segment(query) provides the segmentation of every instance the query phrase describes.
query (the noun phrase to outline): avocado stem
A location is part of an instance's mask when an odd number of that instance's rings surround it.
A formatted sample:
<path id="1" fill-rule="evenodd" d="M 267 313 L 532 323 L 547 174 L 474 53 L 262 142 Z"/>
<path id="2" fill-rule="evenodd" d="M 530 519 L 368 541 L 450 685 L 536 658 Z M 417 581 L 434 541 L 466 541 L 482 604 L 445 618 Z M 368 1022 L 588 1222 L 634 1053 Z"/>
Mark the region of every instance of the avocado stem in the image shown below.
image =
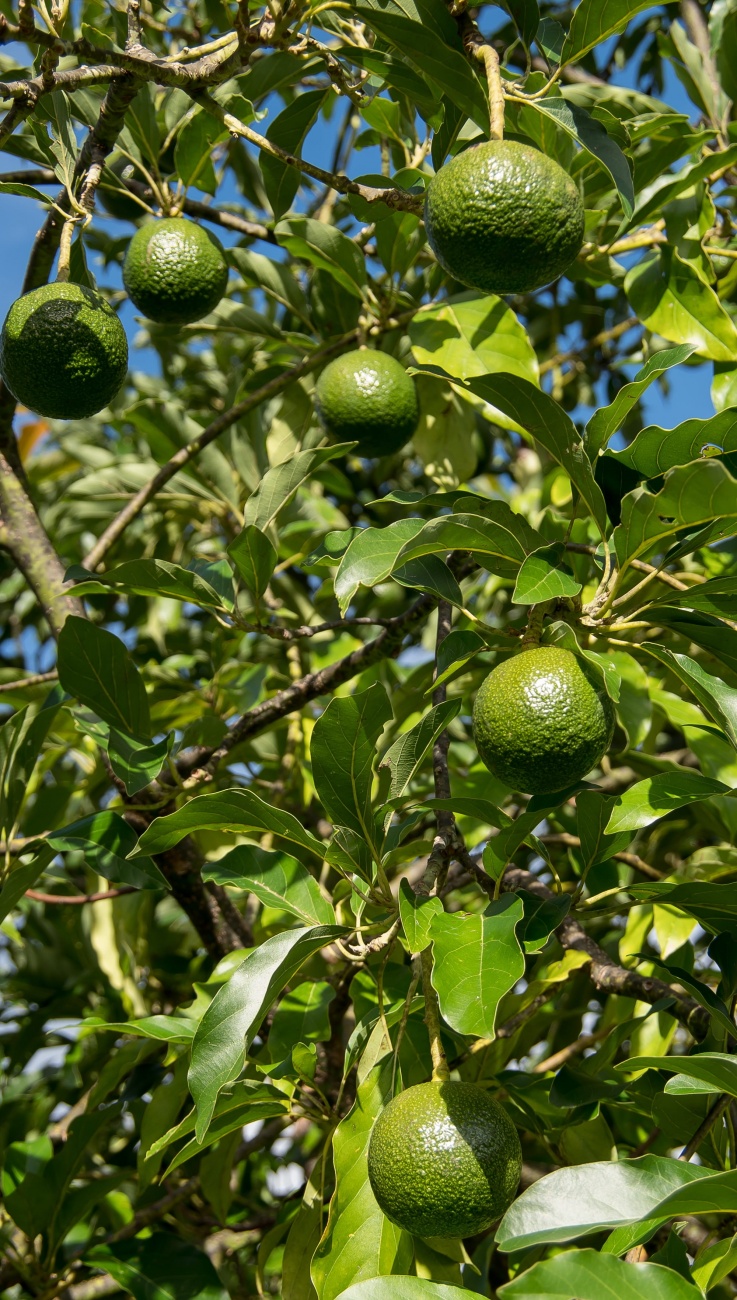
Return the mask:
<path id="1" fill-rule="evenodd" d="M 505 110 L 504 93 L 500 69 L 499 57 L 493 46 L 484 43 L 476 46 L 474 51 L 475 57 L 484 63 L 488 87 L 488 93 L 490 120 L 490 127 L 489 138 L 493 140 L 502 140 L 504 135 L 504 114 Z"/>
<path id="2" fill-rule="evenodd" d="M 56 281 L 60 283 L 68 282 L 70 275 L 70 264 L 72 237 L 75 224 L 75 218 L 68 218 L 63 224 L 60 238 L 58 263 Z"/>
<path id="3" fill-rule="evenodd" d="M 523 651 L 539 647 L 545 615 L 549 607 L 549 601 L 530 606 L 527 627 L 520 643 L 520 650 Z"/>
<path id="4" fill-rule="evenodd" d="M 432 965 L 432 950 L 430 945 L 421 952 L 422 983 L 425 1007 L 424 1016 L 429 1035 L 432 1064 L 432 1082 L 443 1082 L 450 1080 L 450 1072 L 446 1056 L 442 1045 L 439 1007 L 437 995 L 431 981 Z"/>

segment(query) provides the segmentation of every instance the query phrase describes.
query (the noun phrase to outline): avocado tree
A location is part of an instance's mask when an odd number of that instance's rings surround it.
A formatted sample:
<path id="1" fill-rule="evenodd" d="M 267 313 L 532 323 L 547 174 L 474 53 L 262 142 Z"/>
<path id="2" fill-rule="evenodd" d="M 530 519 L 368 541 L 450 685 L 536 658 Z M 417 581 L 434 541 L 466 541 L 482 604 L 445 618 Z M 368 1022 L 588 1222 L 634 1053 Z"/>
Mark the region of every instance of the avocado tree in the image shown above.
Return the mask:
<path id="1" fill-rule="evenodd" d="M 343 1300 L 453 1300 L 461 1290 L 503 1298 L 691 1300 L 737 1292 L 737 1027 L 737 476 L 737 3 L 733 0 L 446 3 L 442 0 L 120 1 L 0 0 L 0 204 L 27 221 L 27 264 L 15 266 L 0 354 L 0 808 L 2 1024 L 0 1291 L 4 1297 Z M 644 414 L 654 395 L 709 368 L 714 414 L 662 429 Z"/>

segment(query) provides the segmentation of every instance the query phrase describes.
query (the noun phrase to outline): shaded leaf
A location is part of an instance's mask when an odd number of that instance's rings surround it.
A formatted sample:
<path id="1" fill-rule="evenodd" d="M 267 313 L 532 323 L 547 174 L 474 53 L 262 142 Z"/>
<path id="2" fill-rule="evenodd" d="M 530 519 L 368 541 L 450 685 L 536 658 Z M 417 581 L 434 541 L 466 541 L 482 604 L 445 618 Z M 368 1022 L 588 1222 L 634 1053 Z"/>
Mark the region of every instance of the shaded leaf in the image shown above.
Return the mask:
<path id="1" fill-rule="evenodd" d="M 66 621 L 58 639 L 58 665 L 59 679 L 63 688 L 110 725 L 140 738 L 150 736 L 150 722 L 148 702 L 142 677 L 121 640 L 113 634 L 83 618 L 72 615 Z"/>
<path id="2" fill-rule="evenodd" d="M 316 789 L 328 816 L 335 823 L 362 834 L 369 844 L 376 844 L 376 833 L 371 804 L 373 769 L 377 741 L 384 727 L 392 719 L 392 710 L 384 687 L 376 683 L 364 691 L 350 696 L 333 698 L 315 725 L 311 741 L 312 771 Z"/>
<path id="3" fill-rule="evenodd" d="M 461 699 L 453 699 L 433 707 L 408 731 L 401 734 L 385 752 L 381 760 L 380 767 L 388 767 L 392 773 L 388 798 L 395 798 L 403 793 L 420 767 L 427 752 L 450 722 L 459 714 L 462 703 Z"/>
<path id="4" fill-rule="evenodd" d="M 503 996 L 513 988 L 524 972 L 525 960 L 514 930 L 524 914 L 521 899 L 508 896 L 491 905 L 485 914 L 442 913 L 435 916 L 430 927 L 433 949 L 433 986 L 437 990 L 442 1016 L 457 1033 L 493 1037 L 498 1007 Z"/>

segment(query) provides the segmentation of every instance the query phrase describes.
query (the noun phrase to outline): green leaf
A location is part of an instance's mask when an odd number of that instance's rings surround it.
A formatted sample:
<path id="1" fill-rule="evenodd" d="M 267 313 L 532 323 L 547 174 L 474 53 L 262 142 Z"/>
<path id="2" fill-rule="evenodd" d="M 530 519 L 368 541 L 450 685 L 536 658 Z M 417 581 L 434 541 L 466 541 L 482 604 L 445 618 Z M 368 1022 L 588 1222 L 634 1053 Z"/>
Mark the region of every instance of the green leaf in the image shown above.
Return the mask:
<path id="1" fill-rule="evenodd" d="M 190 1143 L 177 1154 L 174 1161 L 168 1168 L 168 1174 L 190 1157 L 183 1154 L 190 1147 L 196 1147 L 201 1150 L 213 1143 L 236 1127 L 240 1127 L 254 1119 L 263 1119 L 287 1112 L 289 1108 L 288 1099 L 273 1086 L 251 1079 L 245 1079 L 235 1083 L 218 1097 L 212 1122 L 205 1141 Z M 181 1121 L 166 1132 L 149 1147 L 148 1155 L 154 1156 L 164 1151 L 174 1143 L 194 1132 L 197 1112 L 193 1109 Z M 247 1118 L 239 1118 L 247 1108 L 253 1113 Z"/>
<path id="2" fill-rule="evenodd" d="M 217 181 L 211 157 L 214 145 L 227 138 L 227 131 L 213 118 L 202 109 L 196 109 L 194 113 L 185 123 L 176 138 L 175 157 L 176 174 L 186 189 L 192 186 L 210 195 L 215 195 L 217 187 Z"/>
<path id="3" fill-rule="evenodd" d="M 448 725 L 460 713 L 462 699 L 453 699 L 433 707 L 408 731 L 401 734 L 386 751 L 381 760 L 380 767 L 389 767 L 391 774 L 390 790 L 387 797 L 391 799 L 403 794 L 420 767 L 428 751 Z"/>
<path id="4" fill-rule="evenodd" d="M 266 131 L 266 139 L 294 156 L 300 157 L 302 146 L 326 99 L 328 91 L 322 89 L 301 93 L 279 114 Z M 266 194 L 277 222 L 291 206 L 297 194 L 301 180 L 300 171 L 262 150 L 260 157 L 260 166 Z"/>
<path id="5" fill-rule="evenodd" d="M 737 689 L 729 686 L 720 678 L 707 672 L 698 662 L 686 655 L 671 651 L 660 645 L 648 644 L 647 649 L 650 654 L 671 669 L 690 691 L 702 707 L 724 732 L 733 745 L 737 746 Z"/>
<path id="6" fill-rule="evenodd" d="M 737 619 L 737 589 L 733 576 L 717 578 L 692 585 L 687 591 L 668 593 L 667 604 L 670 607 L 681 607 L 702 612 L 725 619 Z"/>
<path id="7" fill-rule="evenodd" d="M 192 1060 L 188 1076 L 189 1085 L 197 1112 L 196 1135 L 198 1141 L 202 1141 L 209 1127 L 220 1090 L 238 1077 L 247 1053 L 266 1012 L 280 992 L 310 956 L 346 933 L 345 928 L 337 926 L 319 926 L 281 932 L 268 939 L 242 962 L 214 997 L 197 1028 L 192 1047 Z"/>
<path id="8" fill-rule="evenodd" d="M 468 1296 L 468 1291 L 464 1288 L 435 1282 L 415 1276 L 403 1276 L 399 1277 L 376 1277 L 354 1284 L 341 1293 L 337 1300 L 461 1300 L 461 1296 Z"/>
<path id="9" fill-rule="evenodd" d="M 101 1128 L 116 1119 L 121 1108 L 117 1104 L 78 1117 L 72 1122 L 64 1146 L 37 1172 L 30 1172 L 10 1195 L 5 1198 L 5 1208 L 20 1228 L 32 1239 L 43 1232 L 47 1239 L 49 1256 L 52 1260 L 60 1239 L 57 1229 L 57 1221 L 62 1211 L 70 1185 L 86 1159 L 90 1159 L 90 1149 Z"/>
<path id="10" fill-rule="evenodd" d="M 673 811 L 690 803 L 708 798 L 716 794 L 729 793 L 730 788 L 722 782 L 706 777 L 695 771 L 674 769 L 673 774 L 664 772 L 636 783 L 615 799 L 611 814 L 605 829 L 608 834 L 615 835 L 624 831 L 630 832 L 647 826 Z"/>
<path id="11" fill-rule="evenodd" d="M 111 766 L 116 776 L 122 780 L 129 795 L 137 794 L 157 778 L 174 742 L 174 733 L 169 733 L 159 741 L 150 745 L 144 744 L 111 728 L 107 740 L 107 751 Z"/>
<path id="12" fill-rule="evenodd" d="M 652 0 L 607 0 L 606 4 L 601 4 L 600 0 L 581 0 L 574 13 L 561 55 L 561 64 L 565 65 L 580 60 L 584 54 L 626 27 L 633 17 L 644 10 L 653 7 Z"/>
<path id="13" fill-rule="evenodd" d="M 700 1249 L 692 1267 L 693 1280 L 703 1292 L 707 1292 L 732 1273 L 737 1265 L 737 1234 L 731 1238 L 725 1238 Z"/>
<path id="14" fill-rule="evenodd" d="M 523 44 L 529 49 L 534 41 L 539 27 L 540 18 L 537 0 L 502 0 L 503 5 L 514 22 Z"/>
<path id="15" fill-rule="evenodd" d="M 686 190 L 692 190 L 699 182 L 711 177 L 713 170 L 713 164 L 708 153 L 693 163 L 682 166 L 676 174 L 666 174 L 647 187 L 629 222 L 620 229 L 619 234 L 626 229 L 638 227 L 652 219 L 656 214 L 660 216 L 666 204 L 671 203 Z M 720 152 L 719 162 L 721 167 L 732 166 L 737 159 L 737 144 L 732 144 Z"/>
<path id="16" fill-rule="evenodd" d="M 121 640 L 111 633 L 85 619 L 71 615 L 66 621 L 58 639 L 58 674 L 63 688 L 110 725 L 142 739 L 150 736 L 150 720 L 148 702 L 143 679 Z"/>
<path id="17" fill-rule="evenodd" d="M 102 575 L 88 575 L 80 566 L 72 566 L 64 576 L 75 583 L 69 593 L 79 596 L 116 590 L 126 594 L 133 594 L 174 599 L 194 603 L 202 608 L 217 609 L 225 608 L 232 609 L 234 601 L 225 601 L 215 589 L 197 573 L 178 565 L 161 560 L 134 560 L 118 566 Z"/>
<path id="18" fill-rule="evenodd" d="M 392 710 L 384 687 L 376 683 L 366 690 L 351 696 L 333 698 L 316 723 L 311 738 L 312 775 L 318 795 L 328 816 L 333 822 L 357 832 L 378 849 L 371 801 L 373 770 L 377 741 L 385 726 L 392 718 Z"/>
<path id="19" fill-rule="evenodd" d="M 645 901 L 663 902 L 679 908 L 695 918 L 705 928 L 717 934 L 724 932 L 737 938 L 737 902 L 733 885 L 709 881 L 694 881 L 673 885 L 666 881 L 627 887 L 633 897 Z"/>
<path id="20" fill-rule="evenodd" d="M 4 920 L 15 908 L 28 889 L 33 888 L 43 872 L 52 860 L 54 855 L 51 850 L 44 850 L 37 854 L 28 862 L 17 862 L 9 873 L 0 891 L 0 923 Z"/>
<path id="21" fill-rule="evenodd" d="M 244 528 L 227 548 L 227 553 L 233 561 L 240 577 L 258 601 L 263 595 L 270 581 L 278 559 L 277 551 L 267 536 L 256 525 L 248 524 Z"/>
<path id="22" fill-rule="evenodd" d="M 648 609 L 648 617 L 653 624 L 658 623 L 665 628 L 708 651 L 711 655 L 733 671 L 737 671 L 737 631 L 727 623 L 709 615 L 670 607 L 670 604 L 652 605 Z"/>
<path id="23" fill-rule="evenodd" d="M 277 1062 L 286 1058 L 295 1043 L 328 1042 L 331 1036 L 330 1006 L 335 996 L 335 989 L 325 981 L 305 981 L 287 992 L 281 1000 L 273 1017 L 269 1031 L 268 1048 L 272 1060 Z"/>
<path id="24" fill-rule="evenodd" d="M 445 562 L 439 556 L 431 554 L 417 558 L 396 568 L 392 574 L 393 579 L 400 584 L 413 590 L 422 591 L 455 605 L 462 606 L 463 598 L 461 588 Z"/>
<path id="25" fill-rule="evenodd" d="M 142 1018 L 128 1022 L 105 1022 L 89 1019 L 85 1023 L 85 1028 L 95 1032 L 110 1031 L 135 1037 L 149 1038 L 168 1043 L 190 1044 L 193 1039 L 196 1027 L 196 1022 L 187 1018 L 160 1014 Z"/>
<path id="26" fill-rule="evenodd" d="M 512 599 L 515 604 L 529 605 L 563 597 L 573 597 L 582 591 L 582 585 L 575 580 L 569 567 L 561 562 L 566 552 L 564 543 L 556 542 L 532 553 L 523 563 L 518 573 Z"/>
<path id="27" fill-rule="evenodd" d="M 435 896 L 427 897 L 416 894 L 407 880 L 403 878 L 400 882 L 399 897 L 399 908 L 402 927 L 411 953 L 417 953 L 423 951 L 431 941 L 431 929 L 433 920 L 444 912 L 442 900 Z"/>
<path id="28" fill-rule="evenodd" d="M 505 1252 L 522 1250 L 538 1244 L 567 1242 L 591 1232 L 637 1222 L 655 1215 L 672 1194 L 700 1179 L 710 1179 L 711 1170 L 664 1157 L 647 1155 L 641 1158 L 614 1162 L 596 1162 L 557 1170 L 540 1179 L 522 1193 L 507 1211 L 496 1233 L 497 1245 Z"/>
<path id="29" fill-rule="evenodd" d="M 502 371 L 538 383 L 537 359 L 528 335 L 509 306 L 502 300 L 494 296 L 480 297 L 467 293 L 422 309 L 413 317 L 408 330 L 414 356 L 419 366 L 438 366 L 457 381 Z"/>
<path id="30" fill-rule="evenodd" d="M 472 391 L 499 408 L 537 440 L 540 444 L 564 470 L 590 511 L 602 533 L 606 532 L 606 511 L 603 496 L 593 477 L 593 472 L 578 431 L 570 418 L 553 398 L 524 379 L 499 374 L 470 380 L 468 385 Z"/>
<path id="31" fill-rule="evenodd" d="M 598 409 L 591 417 L 586 427 L 585 441 L 589 455 L 593 459 L 605 448 L 611 438 L 622 426 L 627 416 L 653 381 L 669 369 L 684 362 L 694 351 L 694 344 L 684 344 L 654 353 L 630 383 L 623 385 L 610 405 Z"/>
<path id="32" fill-rule="evenodd" d="M 373 587 L 387 578 L 396 564 L 397 557 L 406 542 L 410 541 L 423 528 L 422 519 L 401 519 L 383 528 L 368 528 L 360 530 L 352 540 L 343 555 L 334 582 L 335 594 L 339 603 L 340 613 L 344 616 L 359 586 Z"/>
<path id="33" fill-rule="evenodd" d="M 353 1107 L 336 1129 L 333 1141 L 333 1158 L 337 1185 L 331 1201 L 328 1222 L 312 1261 L 312 1279 L 320 1300 L 333 1300 L 353 1283 L 383 1275 L 405 1274 L 410 1266 L 413 1252 L 412 1238 L 383 1215 L 376 1202 L 369 1181 L 367 1163 L 368 1145 L 374 1122 L 392 1096 L 393 1053 L 382 1056 L 359 1085 Z"/>
<path id="34" fill-rule="evenodd" d="M 271 852 L 241 844 L 216 862 L 206 864 L 202 870 L 202 879 L 224 885 L 235 885 L 254 894 L 262 902 L 271 907 L 286 911 L 298 917 L 305 925 L 327 925 L 335 923 L 335 913 L 331 904 L 322 894 L 317 882 L 303 865 L 294 859 L 275 852 Z"/>
<path id="35" fill-rule="evenodd" d="M 508 896 L 491 905 L 484 914 L 443 913 L 434 917 L 431 928 L 433 947 L 433 985 L 437 991 L 442 1015 L 451 1028 L 462 1034 L 493 1038 L 498 1006 L 503 996 L 511 990 L 524 973 L 525 959 L 514 930 L 524 914 L 521 899 Z"/>
<path id="36" fill-rule="evenodd" d="M 446 40 L 439 40 L 438 35 L 427 27 L 423 15 L 419 22 L 386 8 L 379 9 L 365 4 L 357 4 L 356 13 L 374 32 L 388 42 L 435 87 L 441 89 L 446 97 L 487 134 L 489 127 L 489 114 L 488 101 L 481 83 L 464 54 L 459 38 L 455 32 Z"/>
<path id="37" fill-rule="evenodd" d="M 526 555 L 524 547 L 512 524 L 508 525 L 477 515 L 443 515 L 422 525 L 413 538 L 405 543 L 395 557 L 395 567 L 399 568 L 425 555 L 444 554 L 451 550 L 470 550 L 488 570 L 506 577 L 514 576 Z"/>
<path id="38" fill-rule="evenodd" d="M 437 649 L 437 676 L 427 692 L 430 693 L 437 687 L 446 683 L 453 678 L 463 672 L 467 664 L 482 650 L 486 648 L 486 643 L 476 632 L 463 629 L 455 629 L 448 634 Z"/>
<path id="39" fill-rule="evenodd" d="M 683 529 L 709 528 L 709 542 L 728 535 L 737 528 L 737 483 L 720 461 L 711 459 L 674 469 L 667 474 L 664 487 L 655 494 L 642 487 L 628 494 L 622 502 L 622 521 L 612 534 L 620 566 L 620 580 L 632 559 L 641 557 L 657 547 L 663 551 L 667 542 Z"/>
<path id="40" fill-rule="evenodd" d="M 724 1053 L 704 1052 L 688 1056 L 668 1057 L 633 1057 L 624 1062 L 619 1063 L 615 1068 L 624 1073 L 633 1073 L 648 1069 L 656 1069 L 678 1075 L 707 1084 L 712 1091 L 737 1097 L 737 1059 Z M 730 1027 L 734 1033 L 734 1024 Z"/>
<path id="41" fill-rule="evenodd" d="M 264 531 L 274 522 L 280 512 L 291 500 L 300 487 L 320 466 L 344 454 L 353 444 L 343 444 L 300 452 L 289 460 L 268 470 L 246 503 L 244 514 L 244 526 L 253 525 Z"/>
<path id="42" fill-rule="evenodd" d="M 620 1300 L 696 1300 L 699 1294 L 691 1283 L 671 1269 L 655 1263 L 634 1264 L 588 1249 L 563 1253 L 552 1259 L 538 1262 L 498 1289 L 500 1300 L 538 1300 L 559 1297 L 566 1300 L 573 1294 L 580 1300 L 602 1300 L 602 1295 L 615 1296 Z"/>
<path id="43" fill-rule="evenodd" d="M 118 813 L 105 810 L 48 834 L 46 843 L 57 852 L 83 850 L 87 864 L 111 882 L 128 884 L 140 889 L 169 889 L 164 877 L 149 857 L 137 852 L 135 863 L 128 860 L 139 844 L 135 831 Z"/>
<path id="44" fill-rule="evenodd" d="M 19 709 L 0 726 L 0 828 L 8 834 L 12 833 L 28 792 L 29 784 L 49 731 L 58 713 L 64 692 L 56 685 L 43 702 L 25 706 Z"/>
<path id="45" fill-rule="evenodd" d="M 322 861 L 324 857 L 323 846 L 301 824 L 293 815 L 275 807 L 248 790 L 232 789 L 197 796 L 175 812 L 167 816 L 155 818 L 138 841 L 137 853 L 164 853 L 193 831 L 211 830 L 244 834 L 250 831 L 270 832 L 278 838 L 297 845 Z"/>
<path id="46" fill-rule="evenodd" d="M 638 433 L 630 445 L 622 451 L 607 452 L 609 457 L 636 470 L 643 478 L 651 478 L 663 474 L 673 467 L 686 464 L 699 458 L 704 450 L 717 448 L 722 452 L 737 451 L 737 413 L 730 408 L 706 420 L 691 419 L 672 429 L 664 429 L 657 426 L 650 426 Z"/>
<path id="47" fill-rule="evenodd" d="M 351 296 L 361 299 L 367 282 L 365 260 L 361 249 L 337 228 L 308 217 L 292 217 L 278 223 L 275 228 L 275 234 L 279 243 L 294 257 L 302 258 L 318 269 L 325 271 Z"/>
<path id="48" fill-rule="evenodd" d="M 585 871 L 600 862 L 604 862 L 615 853 L 626 849 L 632 837 L 628 830 L 616 835 L 606 834 L 605 829 L 615 802 L 615 797 L 592 791 L 582 791 L 576 797 L 577 828 L 581 843 L 582 866 Z"/>
<path id="49" fill-rule="evenodd" d="M 632 216 L 635 199 L 632 177 L 627 159 L 617 143 L 607 132 L 603 124 L 574 102 L 568 102 L 564 95 L 558 92 L 530 102 L 529 108 L 548 116 L 584 149 L 589 154 L 599 162 L 609 175 L 617 191 L 625 218 Z"/>
<path id="50" fill-rule="evenodd" d="M 228 1293 L 222 1285 L 213 1265 L 205 1252 L 169 1232 L 154 1232 L 150 1237 L 119 1241 L 110 1245 L 96 1245 L 87 1254 L 88 1259 L 111 1276 L 134 1300 L 228 1300 Z"/>
<path id="51" fill-rule="evenodd" d="M 675 249 L 666 247 L 647 255 L 627 273 L 624 286 L 631 308 L 648 329 L 675 343 L 693 345 L 697 355 L 717 361 L 737 361 L 737 329 L 713 290 L 700 277 L 691 265 L 681 259 Z"/>
<path id="52" fill-rule="evenodd" d="M 34 199 L 46 205 L 50 204 L 54 201 L 52 197 L 29 185 L 15 182 L 0 182 L 0 194 L 5 194 L 25 197 Z"/>

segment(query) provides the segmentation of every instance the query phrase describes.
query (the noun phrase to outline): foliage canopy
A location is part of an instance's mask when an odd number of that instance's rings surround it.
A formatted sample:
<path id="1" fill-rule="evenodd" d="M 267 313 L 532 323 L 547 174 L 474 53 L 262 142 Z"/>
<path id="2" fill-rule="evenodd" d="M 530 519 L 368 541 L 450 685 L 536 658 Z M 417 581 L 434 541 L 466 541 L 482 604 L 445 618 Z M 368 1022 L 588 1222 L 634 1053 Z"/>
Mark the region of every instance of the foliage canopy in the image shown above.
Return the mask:
<path id="1" fill-rule="evenodd" d="M 63 423 L 27 413 L 0 387 L 0 903 L 5 1004 L 0 1119 L 2 1296 L 195 1300 L 280 1294 L 285 1300 L 455 1300 L 461 1290 L 483 1295 L 682 1300 L 735 1295 L 737 731 L 737 3 L 507 0 L 472 10 L 438 0 L 127 1 L 0 1 L 1 199 L 29 217 L 28 262 L 13 297 L 57 281 L 101 294 L 126 325 L 132 369 L 104 412 Z M 447 1076 L 483 1087 L 516 1125 L 523 1152 L 521 1191 L 497 1227 L 460 1242 L 415 1238 L 380 1213 L 367 1174 L 372 1125 L 397 1091 Z M 501 134 L 559 164 L 584 202 L 584 246 L 553 287 L 499 299 L 452 280 L 434 256 L 423 225 L 424 192 L 449 159 Z M 472 702 L 491 669 L 538 643 L 574 653 L 617 715 L 609 753 L 572 788 L 530 798 L 489 774 L 472 743 Z M 120 285 L 136 214 L 200 222 L 226 249 L 228 289 L 207 315 L 176 327 L 137 316 Z M 329 361 L 367 347 L 394 359 L 416 389 L 420 416 L 411 441 L 371 460 L 325 434 L 314 388 Z M 715 414 L 666 429 L 646 422 L 647 394 L 709 365 Z"/>

